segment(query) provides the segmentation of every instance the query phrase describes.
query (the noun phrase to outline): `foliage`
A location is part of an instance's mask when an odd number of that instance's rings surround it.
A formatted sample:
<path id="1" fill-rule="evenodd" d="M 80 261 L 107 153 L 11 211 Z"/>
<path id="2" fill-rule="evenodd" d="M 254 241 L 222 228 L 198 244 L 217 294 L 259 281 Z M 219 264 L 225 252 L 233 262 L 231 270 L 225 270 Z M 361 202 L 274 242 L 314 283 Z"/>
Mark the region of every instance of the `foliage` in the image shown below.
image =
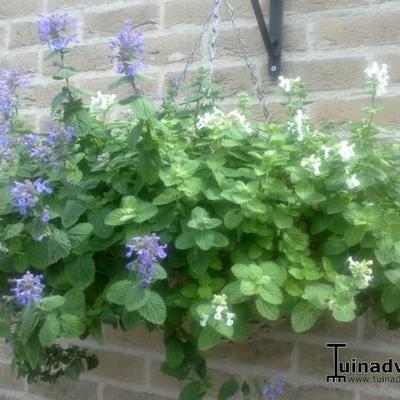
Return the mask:
<path id="1" fill-rule="evenodd" d="M 223 341 L 245 341 L 253 321 L 275 321 L 289 318 L 296 333 L 310 329 L 321 316 L 330 312 L 337 321 L 350 321 L 370 307 L 397 329 L 400 319 L 400 238 L 398 145 L 378 141 L 378 134 L 388 132 L 374 124 L 377 85 L 372 74 L 373 106 L 365 110 L 368 118 L 360 123 L 341 126 L 339 134 L 332 126 L 317 131 L 305 113 L 305 90 L 300 80 L 281 80 L 287 99 L 289 122 L 249 124 L 245 97 L 241 97 L 241 110 L 226 114 L 216 108 L 219 95 L 203 69 L 190 87 L 187 99 L 177 106 L 173 95 L 166 98 L 162 109 L 158 111 L 151 98 L 139 93 L 134 77 L 124 77 L 115 85 L 132 85 L 133 95 L 110 107 L 113 98 L 91 100 L 98 110 L 85 106 L 84 93 L 70 84 L 75 70 L 64 65 L 69 53 L 63 50 L 56 79 L 65 79 L 66 85 L 52 102 L 53 135 L 40 135 L 35 140 L 15 112 L 7 121 L 11 127 L 7 137 L 15 138 L 12 156 L 0 160 L 0 283 L 3 296 L 0 331 L 13 345 L 18 374 L 53 382 L 63 374 L 73 378 L 96 364 L 93 354 L 74 348 L 61 348 L 58 339 L 93 337 L 102 343 L 101 324 L 131 330 L 143 321 L 149 329 L 164 329 L 166 360 L 162 367 L 163 372 L 188 381 L 180 399 L 201 399 L 210 386 L 202 353 Z M 20 304 L 10 290 L 9 281 L 30 271 L 43 275 L 43 294 L 28 307 Z M 230 380 L 221 388 L 219 399 L 228 399 L 240 389 L 246 400 L 251 396 L 250 386 Z M 51 190 L 12 192 L 14 182 L 48 185 Z M 51 141 L 53 159 L 41 157 L 57 130 L 57 146 Z M 23 215 L 14 204 L 25 204 L 30 199 Z M 109 112 L 119 107 L 118 117 Z"/>

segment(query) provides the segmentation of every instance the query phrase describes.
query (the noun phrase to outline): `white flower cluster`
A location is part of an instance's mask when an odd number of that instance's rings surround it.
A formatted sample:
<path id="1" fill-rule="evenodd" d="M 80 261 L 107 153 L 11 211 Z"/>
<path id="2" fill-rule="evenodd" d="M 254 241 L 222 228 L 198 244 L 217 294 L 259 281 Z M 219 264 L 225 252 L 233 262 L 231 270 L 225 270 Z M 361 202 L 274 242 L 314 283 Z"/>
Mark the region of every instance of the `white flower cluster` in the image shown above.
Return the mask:
<path id="1" fill-rule="evenodd" d="M 321 159 L 314 154 L 311 155 L 311 156 L 307 158 L 303 158 L 303 159 L 301 162 L 301 166 L 311 168 L 313 171 L 315 176 L 319 176 L 320 175 Z"/>
<path id="2" fill-rule="evenodd" d="M 7 247 L 1 243 L 0 244 L 0 253 L 7 253 L 8 251 Z"/>
<path id="3" fill-rule="evenodd" d="M 294 118 L 294 122 L 289 121 L 288 126 L 288 128 L 290 132 L 297 134 L 298 141 L 302 142 L 303 140 L 304 142 L 305 135 L 309 133 L 310 131 L 309 122 L 309 118 L 308 116 L 304 114 L 303 110 L 299 109 L 300 110 L 297 110 Z"/>
<path id="4" fill-rule="evenodd" d="M 346 140 L 342 140 L 338 145 L 334 147 L 322 146 L 321 150 L 323 153 L 323 157 L 325 160 L 329 158 L 333 150 L 337 150 L 337 152 L 345 164 L 355 157 L 355 152 L 354 150 L 355 144 L 351 144 Z M 321 172 L 320 173 L 321 164 L 322 166 L 321 158 L 316 156 L 314 153 L 310 157 L 302 159 L 301 164 L 302 167 L 309 168 L 313 170 L 314 175 L 319 176 Z M 356 174 L 352 174 L 350 175 L 348 166 L 345 169 L 347 174 L 346 183 L 347 187 L 352 190 L 360 186 L 361 183 Z"/>
<path id="5" fill-rule="evenodd" d="M 298 83 L 301 81 L 300 77 L 298 77 L 294 79 L 286 78 L 283 76 L 279 76 L 279 87 L 281 88 L 287 93 L 291 92 L 291 91 L 296 83 Z"/>
<path id="6" fill-rule="evenodd" d="M 234 122 L 241 126 L 248 134 L 252 133 L 252 128 L 251 130 L 250 124 L 246 119 L 244 115 L 239 112 L 238 110 L 234 110 L 226 115 L 220 110 L 215 107 L 212 113 L 207 113 L 202 116 L 199 116 L 196 125 L 197 129 L 200 130 L 204 128 L 209 128 L 213 129 L 217 128 L 221 128 Z"/>
<path id="7" fill-rule="evenodd" d="M 100 91 L 97 91 L 97 93 L 96 97 L 91 97 L 90 111 L 93 113 L 102 113 L 106 112 L 109 108 L 109 107 L 115 103 L 116 99 L 116 95 L 114 94 L 104 94 Z"/>
<path id="8" fill-rule="evenodd" d="M 373 272 L 371 267 L 373 264 L 373 260 L 367 260 L 369 261 L 364 260 L 360 262 L 354 260 L 351 256 L 347 260 L 349 264 L 349 269 L 355 280 L 356 287 L 359 289 L 364 289 L 368 287 L 370 282 L 373 278 Z"/>
<path id="9" fill-rule="evenodd" d="M 200 326 L 205 327 L 210 318 L 212 318 L 217 321 L 221 321 L 225 323 L 229 327 L 233 326 L 236 317 L 236 313 L 230 312 L 227 303 L 227 296 L 224 294 L 220 295 L 214 295 L 212 302 L 212 305 L 215 310 L 215 313 L 211 315 L 207 315 L 205 314 L 201 315 Z"/>
<path id="10" fill-rule="evenodd" d="M 389 80 L 388 69 L 386 63 L 379 66 L 377 62 L 375 62 L 365 70 L 365 75 L 367 79 L 373 86 L 376 96 L 380 96 L 386 93 Z"/>

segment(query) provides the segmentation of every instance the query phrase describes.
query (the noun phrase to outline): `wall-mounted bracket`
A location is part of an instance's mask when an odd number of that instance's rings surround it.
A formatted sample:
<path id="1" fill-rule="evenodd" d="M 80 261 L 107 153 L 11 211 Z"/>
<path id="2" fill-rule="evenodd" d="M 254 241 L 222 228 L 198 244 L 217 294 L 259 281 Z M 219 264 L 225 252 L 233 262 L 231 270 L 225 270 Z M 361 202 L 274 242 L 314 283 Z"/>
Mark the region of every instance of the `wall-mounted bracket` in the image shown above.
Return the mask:
<path id="1" fill-rule="evenodd" d="M 259 27 L 266 50 L 269 56 L 268 70 L 271 77 L 275 79 L 280 75 L 281 67 L 282 36 L 283 3 L 283 0 L 270 0 L 271 3 L 270 8 L 270 32 L 268 30 L 263 13 L 259 0 L 251 0 L 251 1 Z"/>

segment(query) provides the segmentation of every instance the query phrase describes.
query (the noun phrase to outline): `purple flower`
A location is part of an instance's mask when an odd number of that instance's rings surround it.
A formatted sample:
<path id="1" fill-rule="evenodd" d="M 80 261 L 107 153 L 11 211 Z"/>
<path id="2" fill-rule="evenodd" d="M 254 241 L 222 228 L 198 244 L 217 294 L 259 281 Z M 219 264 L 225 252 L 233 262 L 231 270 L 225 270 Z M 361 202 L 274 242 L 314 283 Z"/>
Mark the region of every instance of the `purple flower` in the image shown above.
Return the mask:
<path id="1" fill-rule="evenodd" d="M 148 287 L 153 283 L 156 272 L 155 264 L 160 260 L 166 258 L 167 255 L 165 251 L 166 245 L 161 245 L 159 242 L 160 238 L 154 233 L 152 235 L 131 238 L 126 245 L 127 250 L 126 253 L 127 258 L 135 256 L 135 260 L 127 264 L 127 269 L 138 272 L 143 287 Z"/>
<path id="2" fill-rule="evenodd" d="M 279 397 L 283 395 L 286 382 L 285 378 L 281 376 L 279 376 L 276 378 L 271 380 L 270 383 L 263 388 L 262 393 L 263 397 L 267 400 L 277 400 Z"/>
<path id="3" fill-rule="evenodd" d="M 47 163 L 54 167 L 58 167 L 60 164 L 60 159 L 65 153 L 65 147 L 67 143 L 71 142 L 75 131 L 72 127 L 61 128 L 53 124 L 49 128 L 47 136 L 34 133 L 26 134 L 23 138 L 25 148 L 29 156 L 37 162 L 42 163 Z"/>
<path id="4" fill-rule="evenodd" d="M 55 14 L 47 16 L 39 15 L 38 28 L 39 36 L 41 41 L 48 44 L 50 50 L 57 53 L 63 53 L 70 43 L 76 41 L 76 20 L 66 13 L 62 14 Z"/>
<path id="5" fill-rule="evenodd" d="M 12 279 L 9 281 L 15 284 L 15 288 L 11 289 L 17 302 L 23 306 L 29 306 L 35 303 L 40 301 L 44 286 L 42 283 L 42 275 L 33 275 L 28 271 L 21 277 L 23 278 Z"/>
<path id="6" fill-rule="evenodd" d="M 26 180 L 23 182 L 14 181 L 11 190 L 11 195 L 14 197 L 11 203 L 13 207 L 17 208 L 21 215 L 27 215 L 28 210 L 35 207 L 39 201 L 39 194 L 44 192 L 48 193 L 52 193 L 52 189 L 48 187 L 47 182 L 42 179 L 38 179 L 33 182 Z"/>
<path id="7" fill-rule="evenodd" d="M 133 80 L 139 72 L 146 68 L 143 58 L 144 46 L 143 32 L 134 32 L 132 29 L 132 25 L 130 21 L 126 21 L 123 29 L 110 43 L 111 49 L 116 50 L 117 54 L 111 56 L 111 59 L 117 62 L 117 72 L 123 74 L 128 78 Z"/>
<path id="8" fill-rule="evenodd" d="M 49 222 L 51 217 L 49 208 L 50 207 L 46 206 L 43 211 L 41 216 L 41 220 L 43 223 L 47 223 Z"/>

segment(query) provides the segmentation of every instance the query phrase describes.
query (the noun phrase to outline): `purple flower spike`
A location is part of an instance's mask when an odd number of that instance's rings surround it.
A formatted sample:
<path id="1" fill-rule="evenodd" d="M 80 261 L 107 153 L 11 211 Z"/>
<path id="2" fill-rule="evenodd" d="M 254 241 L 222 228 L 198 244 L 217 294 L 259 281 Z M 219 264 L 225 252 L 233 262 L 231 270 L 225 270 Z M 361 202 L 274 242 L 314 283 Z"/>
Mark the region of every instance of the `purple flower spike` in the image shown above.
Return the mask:
<path id="1" fill-rule="evenodd" d="M 276 400 L 283 395 L 285 386 L 286 386 L 286 381 L 284 377 L 280 376 L 276 378 L 271 380 L 271 381 L 268 385 L 263 388 L 262 393 L 263 397 L 267 400 Z"/>
<path id="2" fill-rule="evenodd" d="M 31 306 L 32 304 L 40 301 L 44 286 L 42 283 L 42 275 L 33 275 L 28 271 L 21 277 L 23 278 L 12 279 L 9 281 L 15 284 L 15 287 L 11 290 L 14 294 L 15 299 L 20 305 L 25 306 Z"/>
<path id="3" fill-rule="evenodd" d="M 132 29 L 132 25 L 130 21 L 126 21 L 124 28 L 110 43 L 110 48 L 117 51 L 116 55 L 111 56 L 112 60 L 117 62 L 117 72 L 123 74 L 128 78 L 133 80 L 138 74 L 140 72 L 146 68 L 143 58 L 144 48 L 144 40 L 142 32 L 134 32 Z"/>
<path id="4" fill-rule="evenodd" d="M 48 193 L 52 193 L 52 189 L 48 187 L 47 182 L 42 179 L 38 179 L 34 182 L 27 180 L 23 182 L 14 181 L 11 190 L 11 195 L 14 197 L 11 203 L 13 207 L 17 208 L 20 214 L 24 216 L 28 214 L 28 210 L 35 207 L 39 201 L 39 194 L 44 192 Z"/>
<path id="5" fill-rule="evenodd" d="M 46 206 L 43 211 L 41 216 L 41 220 L 43 223 L 47 223 L 49 222 L 51 217 L 49 208 L 50 207 Z"/>
<path id="6" fill-rule="evenodd" d="M 76 20 L 66 13 L 62 14 L 55 14 L 47 16 L 39 15 L 38 29 L 40 40 L 44 43 L 48 44 L 50 50 L 57 53 L 63 53 L 70 43 L 76 41 Z"/>
<path id="7" fill-rule="evenodd" d="M 137 256 L 135 260 L 127 264 L 127 269 L 138 272 L 143 287 L 148 287 L 153 283 L 156 272 L 155 264 L 160 260 L 166 258 L 167 255 L 165 251 L 166 245 L 161 245 L 159 242 L 160 238 L 154 233 L 152 235 L 131 238 L 126 245 L 127 250 L 126 255 L 128 259 L 133 256 Z"/>

